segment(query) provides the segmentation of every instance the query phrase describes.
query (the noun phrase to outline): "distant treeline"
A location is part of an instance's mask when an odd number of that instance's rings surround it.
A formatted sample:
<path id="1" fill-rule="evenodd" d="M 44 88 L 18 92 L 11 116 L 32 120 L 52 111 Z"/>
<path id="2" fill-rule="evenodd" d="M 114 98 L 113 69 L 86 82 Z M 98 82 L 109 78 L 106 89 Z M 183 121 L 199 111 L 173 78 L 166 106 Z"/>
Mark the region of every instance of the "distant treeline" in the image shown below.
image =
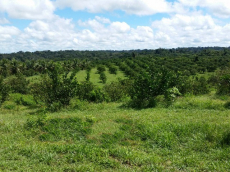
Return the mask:
<path id="1" fill-rule="evenodd" d="M 230 47 L 191 47 L 187 48 L 177 48 L 167 49 L 161 48 L 153 50 L 143 49 L 145 50 L 125 50 L 121 51 L 113 50 L 85 51 L 74 50 L 56 51 L 49 51 L 51 50 L 44 51 L 26 52 L 20 51 L 16 53 L 4 54 L 0 54 L 0 60 L 5 58 L 6 59 L 10 59 L 8 60 L 14 59 L 22 61 L 29 60 L 42 60 L 47 59 L 55 61 L 59 61 L 75 59 L 84 59 L 95 60 L 99 59 L 118 58 L 122 58 L 140 56 L 146 55 L 150 56 L 161 57 L 178 57 L 182 56 L 185 57 L 204 56 L 210 56 L 208 57 L 217 56 L 230 56 Z"/>

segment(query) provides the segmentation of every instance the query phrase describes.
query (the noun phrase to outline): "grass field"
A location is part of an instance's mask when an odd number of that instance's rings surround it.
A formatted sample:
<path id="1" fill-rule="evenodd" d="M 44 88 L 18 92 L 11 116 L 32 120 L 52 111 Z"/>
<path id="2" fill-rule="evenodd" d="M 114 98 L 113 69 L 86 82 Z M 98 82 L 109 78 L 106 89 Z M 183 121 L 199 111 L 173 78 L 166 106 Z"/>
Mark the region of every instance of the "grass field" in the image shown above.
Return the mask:
<path id="1" fill-rule="evenodd" d="M 108 84 L 114 81 L 118 81 L 119 77 L 121 79 L 126 79 L 126 78 L 123 73 L 122 71 L 118 70 L 116 75 L 114 74 L 110 74 L 108 70 L 108 68 L 107 67 L 105 73 L 107 78 L 107 82 L 106 83 Z M 93 68 L 90 72 L 90 82 L 91 82 L 96 85 L 100 87 L 102 87 L 104 84 L 100 81 L 99 77 L 101 76 L 97 73 L 97 69 L 95 68 Z M 86 80 L 86 75 L 87 77 L 86 70 L 80 70 L 76 75 L 77 81 L 81 82 Z M 27 77 L 27 78 L 31 83 L 39 81 L 40 78 L 42 78 L 38 75 L 30 77 Z"/>
<path id="2" fill-rule="evenodd" d="M 113 81 L 118 81 L 119 77 L 120 79 L 124 79 L 126 78 L 123 73 L 124 72 L 122 72 L 118 70 L 117 74 L 116 75 L 114 74 L 110 74 L 107 68 L 105 72 L 107 78 L 107 82 L 105 83 L 111 83 Z M 100 81 L 99 77 L 101 76 L 97 73 L 97 69 L 95 68 L 93 68 L 90 73 L 90 81 L 96 85 L 100 87 L 102 87 L 104 84 Z M 81 70 L 83 71 L 79 71 L 76 76 L 78 81 L 81 82 L 81 81 L 85 81 L 86 79 L 86 70 Z"/>
<path id="3" fill-rule="evenodd" d="M 201 96 L 190 96 L 180 97 L 173 105 L 165 109 L 163 104 L 159 104 L 156 108 L 137 110 L 125 108 L 122 103 L 109 103 L 93 104 L 86 102 L 77 102 L 77 108 L 68 107 L 70 108 L 54 113 L 43 113 L 42 108 L 35 105 L 30 97 L 25 97 L 26 104 L 23 106 L 16 102 L 18 94 L 12 94 L 10 100 L 4 103 L 0 110 L 0 171 L 92 171 L 230 171 L 230 110 L 224 108 L 224 103 L 230 100 L 227 96 L 218 97 L 213 94 Z"/>

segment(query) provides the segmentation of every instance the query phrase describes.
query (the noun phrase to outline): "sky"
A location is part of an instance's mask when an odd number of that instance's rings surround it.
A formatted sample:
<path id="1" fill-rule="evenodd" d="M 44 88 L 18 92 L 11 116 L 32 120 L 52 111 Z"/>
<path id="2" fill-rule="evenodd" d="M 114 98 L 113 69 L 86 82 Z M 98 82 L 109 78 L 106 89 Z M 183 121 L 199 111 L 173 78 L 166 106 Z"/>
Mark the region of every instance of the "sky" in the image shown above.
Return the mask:
<path id="1" fill-rule="evenodd" d="M 147 49 L 188 47 L 221 46 L 226 47 L 230 47 L 230 4 L 229 0 L 0 0 L 0 53 L 9 53 L 21 51 L 38 51 L 49 50 L 53 51 L 62 50 L 122 50 Z"/>

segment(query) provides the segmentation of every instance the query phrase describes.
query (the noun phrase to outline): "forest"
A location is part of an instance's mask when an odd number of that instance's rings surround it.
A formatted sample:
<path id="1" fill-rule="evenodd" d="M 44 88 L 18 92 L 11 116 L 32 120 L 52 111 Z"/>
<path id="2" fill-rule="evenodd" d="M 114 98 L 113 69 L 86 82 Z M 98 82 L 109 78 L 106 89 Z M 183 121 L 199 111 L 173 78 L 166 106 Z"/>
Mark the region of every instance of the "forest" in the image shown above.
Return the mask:
<path id="1" fill-rule="evenodd" d="M 56 171 L 209 171 L 229 171 L 230 165 L 230 47 L 191 47 L 184 48 L 145 50 L 133 50 L 79 51 L 72 50 L 60 51 L 52 51 L 20 52 L 8 54 L 0 54 L 0 153 L 0 171 Z"/>

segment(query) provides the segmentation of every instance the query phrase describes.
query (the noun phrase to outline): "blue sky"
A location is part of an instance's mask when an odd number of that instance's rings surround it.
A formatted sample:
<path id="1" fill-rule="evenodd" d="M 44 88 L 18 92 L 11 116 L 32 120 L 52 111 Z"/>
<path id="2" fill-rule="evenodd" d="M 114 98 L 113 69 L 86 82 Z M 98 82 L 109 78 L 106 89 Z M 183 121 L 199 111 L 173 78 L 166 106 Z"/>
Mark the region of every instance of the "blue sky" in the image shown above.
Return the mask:
<path id="1" fill-rule="evenodd" d="M 146 49 L 186 47 L 209 46 L 222 46 L 226 47 L 230 46 L 230 6 L 228 0 L 145 0 L 56 0 L 0 0 L 0 53 L 8 53 L 20 51 L 54 50 L 66 50 L 70 49 L 79 50 L 113 50 Z"/>

